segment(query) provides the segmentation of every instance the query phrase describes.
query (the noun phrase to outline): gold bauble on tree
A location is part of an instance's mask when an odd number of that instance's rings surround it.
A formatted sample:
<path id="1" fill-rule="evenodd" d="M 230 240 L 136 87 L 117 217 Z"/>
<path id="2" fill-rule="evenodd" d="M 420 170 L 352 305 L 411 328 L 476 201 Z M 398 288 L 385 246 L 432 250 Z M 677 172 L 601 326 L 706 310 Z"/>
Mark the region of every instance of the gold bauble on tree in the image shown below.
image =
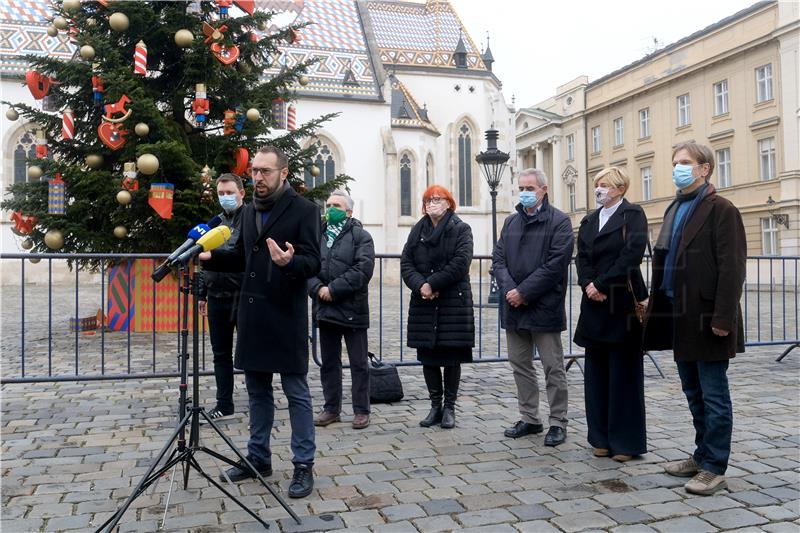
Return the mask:
<path id="1" fill-rule="evenodd" d="M 136 163 L 138 170 L 142 173 L 146 175 L 151 175 L 155 174 L 158 170 L 159 166 L 159 161 L 157 157 L 152 154 L 146 153 L 139 156 Z"/>
<path id="2" fill-rule="evenodd" d="M 38 257 L 32 257 L 29 259 L 32 264 L 36 264 L 40 262 L 42 260 Z"/>
<path id="3" fill-rule="evenodd" d="M 66 30 L 68 27 L 68 22 L 64 17 L 60 16 L 56 16 L 53 20 L 53 26 L 58 29 L 61 30 Z"/>
<path id="4" fill-rule="evenodd" d="M 63 7 L 66 12 L 72 13 L 80 9 L 81 5 L 80 0 L 63 0 Z"/>
<path id="5" fill-rule="evenodd" d="M 95 49 L 90 45 L 82 45 L 79 52 L 81 57 L 86 60 L 92 60 L 95 56 Z"/>
<path id="6" fill-rule="evenodd" d="M 308 76 L 304 75 L 300 75 L 302 76 L 299 76 L 298 81 L 301 86 L 306 86 L 309 84 L 309 80 Z"/>
<path id="7" fill-rule="evenodd" d="M 254 108 L 249 108 L 246 113 L 246 115 L 247 119 L 254 122 L 259 120 L 260 118 L 260 113 L 258 109 Z"/>
<path id="8" fill-rule="evenodd" d="M 146 137 L 149 133 L 149 128 L 148 124 L 142 122 L 135 124 L 134 130 L 137 136 L 142 137 Z"/>
<path id="9" fill-rule="evenodd" d="M 44 237 L 44 241 L 47 247 L 53 250 L 57 250 L 63 247 L 64 243 L 64 238 L 62 234 L 59 230 L 48 230 Z"/>
<path id="10" fill-rule="evenodd" d="M 109 18 L 109 24 L 111 28 L 116 31 L 121 32 L 125 31 L 129 28 L 130 22 L 128 17 L 124 13 L 118 12 L 114 12 Z"/>
<path id="11" fill-rule="evenodd" d="M 174 37 L 174 41 L 177 46 L 181 48 L 187 48 L 191 46 L 194 40 L 194 36 L 190 30 L 186 29 L 180 29 L 175 33 Z"/>
<path id="12" fill-rule="evenodd" d="M 21 242 L 21 247 L 26 250 L 30 250 L 33 247 L 34 243 L 33 243 L 32 239 L 25 237 Z"/>
<path id="13" fill-rule="evenodd" d="M 47 33 L 50 37 L 55 37 L 58 35 L 59 31 L 57 27 L 51 25 L 50 27 L 49 25 L 46 31 Z"/>
<path id="14" fill-rule="evenodd" d="M 5 114 L 6 118 L 10 121 L 16 121 L 19 117 L 19 113 L 13 108 L 8 108 Z"/>
<path id="15" fill-rule="evenodd" d="M 92 169 L 99 169 L 102 165 L 104 160 L 102 154 L 88 154 L 85 159 L 86 166 Z"/>
<path id="16" fill-rule="evenodd" d="M 130 204 L 132 200 L 132 196 L 130 192 L 126 190 L 120 190 L 116 196 L 118 203 L 124 206 Z"/>
<path id="17" fill-rule="evenodd" d="M 317 177 L 319 176 L 321 172 L 319 168 L 315 165 L 313 165 L 310 170 L 310 174 L 311 172 L 312 176 Z"/>
<path id="18" fill-rule="evenodd" d="M 88 18 L 87 20 L 86 18 L 86 25 L 92 27 L 90 26 L 95 26 L 97 23 L 96 19 L 92 18 Z"/>
<path id="19" fill-rule="evenodd" d="M 39 179 L 43 175 L 43 171 L 42 168 L 36 165 L 33 165 L 28 168 L 27 174 L 29 178 L 35 180 Z"/>
<path id="20" fill-rule="evenodd" d="M 124 239 L 127 235 L 128 234 L 127 230 L 123 225 L 119 225 L 114 228 L 113 233 L 116 238 L 120 239 Z"/>

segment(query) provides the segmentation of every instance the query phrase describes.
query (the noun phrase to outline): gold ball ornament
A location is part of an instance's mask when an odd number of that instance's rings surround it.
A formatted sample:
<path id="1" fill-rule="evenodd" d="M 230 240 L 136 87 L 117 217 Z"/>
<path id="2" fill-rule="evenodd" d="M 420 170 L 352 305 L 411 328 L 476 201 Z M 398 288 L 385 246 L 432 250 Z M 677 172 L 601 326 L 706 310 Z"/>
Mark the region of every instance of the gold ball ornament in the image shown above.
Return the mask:
<path id="1" fill-rule="evenodd" d="M 180 29 L 175 33 L 174 37 L 174 41 L 177 46 L 181 48 L 187 48 L 192 45 L 194 40 L 194 36 L 190 30 L 186 29 Z"/>
<path id="2" fill-rule="evenodd" d="M 310 170 L 310 174 L 311 172 L 312 176 L 317 177 L 319 176 L 321 172 L 319 168 L 315 165 L 313 165 Z"/>
<path id="3" fill-rule="evenodd" d="M 37 264 L 42 260 L 38 257 L 32 257 L 29 259 L 32 264 Z"/>
<path id="4" fill-rule="evenodd" d="M 103 163 L 104 159 L 101 154 L 88 154 L 85 159 L 86 166 L 92 169 L 97 169 L 101 167 Z"/>
<path id="5" fill-rule="evenodd" d="M 53 20 L 53 26 L 59 30 L 66 30 L 69 26 L 68 22 L 65 17 L 60 16 L 56 16 Z"/>
<path id="6" fill-rule="evenodd" d="M 127 230 L 124 226 L 120 225 L 114 228 L 113 233 L 116 238 L 120 239 L 124 239 L 127 235 L 128 234 Z"/>
<path id="7" fill-rule="evenodd" d="M 130 204 L 132 200 L 132 196 L 130 192 L 126 190 L 120 190 L 116 196 L 118 203 L 124 206 Z"/>
<path id="8" fill-rule="evenodd" d="M 87 20 L 86 18 L 86 25 L 92 27 L 96 25 L 97 23 L 96 19 L 92 18 L 88 18 Z"/>
<path id="9" fill-rule="evenodd" d="M 32 249 L 34 244 L 31 238 L 24 238 L 21 242 L 21 247 L 26 250 L 28 250 Z"/>
<path id="10" fill-rule="evenodd" d="M 13 108 L 8 108 L 5 114 L 6 118 L 10 121 L 16 121 L 19 117 L 19 113 Z"/>
<path id="11" fill-rule="evenodd" d="M 308 85 L 310 80 L 309 80 L 308 76 L 304 75 L 301 75 L 298 79 L 299 84 L 302 86 L 306 86 Z"/>
<path id="12" fill-rule="evenodd" d="M 121 32 L 125 31 L 129 28 L 130 22 L 128 17 L 124 13 L 118 12 L 114 12 L 109 18 L 109 26 L 115 31 Z"/>
<path id="13" fill-rule="evenodd" d="M 80 0 L 63 0 L 63 7 L 66 12 L 72 13 L 80 9 L 81 5 Z"/>
<path id="14" fill-rule="evenodd" d="M 51 25 L 47 27 L 46 33 L 51 37 L 55 37 L 58 35 L 59 31 L 56 27 Z"/>
<path id="15" fill-rule="evenodd" d="M 95 49 L 90 45 L 83 45 L 80 49 L 80 55 L 83 59 L 88 60 L 92 60 L 95 56 Z"/>
<path id="16" fill-rule="evenodd" d="M 53 250 L 57 250 L 63 247 L 64 243 L 64 238 L 62 234 L 59 230 L 48 230 L 44 237 L 44 241 L 47 247 Z"/>
<path id="17" fill-rule="evenodd" d="M 28 168 L 27 174 L 29 178 L 35 180 L 39 179 L 43 175 L 43 171 L 42 168 L 36 165 L 33 165 Z"/>
<path id="18" fill-rule="evenodd" d="M 135 124 L 134 130 L 137 136 L 142 137 L 146 137 L 149 133 L 149 128 L 148 124 L 142 122 Z"/>
<path id="19" fill-rule="evenodd" d="M 155 155 L 147 153 L 142 155 L 138 157 L 137 162 L 137 167 L 140 172 L 146 175 L 151 175 L 155 174 L 158 170 L 159 166 L 159 160 Z"/>
<path id="20" fill-rule="evenodd" d="M 246 115 L 247 119 L 254 122 L 259 120 L 260 118 L 260 113 L 258 109 L 254 108 L 251 108 L 247 110 Z"/>

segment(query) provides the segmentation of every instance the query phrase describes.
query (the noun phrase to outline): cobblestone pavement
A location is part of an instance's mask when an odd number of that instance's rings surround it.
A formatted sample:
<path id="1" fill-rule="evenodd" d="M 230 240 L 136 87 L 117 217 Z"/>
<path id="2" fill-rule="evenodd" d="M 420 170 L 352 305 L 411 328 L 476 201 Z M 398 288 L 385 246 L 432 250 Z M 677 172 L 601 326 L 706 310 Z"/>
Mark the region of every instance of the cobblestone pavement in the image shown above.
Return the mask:
<path id="1" fill-rule="evenodd" d="M 361 431 L 351 430 L 349 407 L 342 422 L 317 431 L 316 487 L 310 497 L 289 502 L 304 522 L 298 527 L 259 484 L 243 481 L 232 489 L 276 531 L 292 532 L 346 529 L 367 532 L 422 531 L 517 532 L 606 530 L 615 531 L 799 531 L 800 527 L 800 352 L 791 353 L 782 364 L 773 361 L 782 348 L 761 348 L 736 358 L 729 371 L 736 419 L 728 489 L 712 497 L 692 497 L 683 490 L 681 480 L 662 474 L 663 463 L 684 458 L 692 448 L 693 433 L 686 404 L 669 354 L 656 354 L 668 376 L 661 380 L 649 360 L 646 364 L 649 454 L 624 465 L 592 456 L 586 438 L 581 372 L 574 366 L 569 373 L 571 419 L 567 442 L 557 448 L 544 448 L 542 435 L 513 440 L 502 437 L 503 429 L 518 419 L 514 383 L 507 363 L 465 365 L 455 430 L 421 429 L 417 422 L 428 412 L 420 367 L 401 368 L 407 397 L 400 403 L 374 406 L 371 427 Z M 88 530 L 101 524 L 130 492 L 174 428 L 177 380 L 154 379 L 3 385 L 2 394 L 2 532 Z M 260 525 L 195 473 L 190 474 L 188 491 L 176 486 L 167 512 L 166 531 L 260 531 Z M 169 487 L 168 477 L 137 500 L 125 516 L 121 531 L 156 531 Z M 273 445 L 275 474 L 268 481 L 285 496 L 291 471 L 287 404 L 279 391 Z M 222 425 L 238 446 L 246 446 L 247 420 L 243 413 Z M 231 457 L 222 440 L 203 427 L 202 443 Z M 318 369 L 312 365 L 310 377 L 315 405 L 322 404 Z M 201 395 L 207 406 L 213 397 L 212 378 L 201 378 Z M 237 407 L 244 411 L 247 397 L 239 376 L 235 396 Z M 213 476 L 219 469 L 207 456 L 200 454 L 200 461 Z"/>

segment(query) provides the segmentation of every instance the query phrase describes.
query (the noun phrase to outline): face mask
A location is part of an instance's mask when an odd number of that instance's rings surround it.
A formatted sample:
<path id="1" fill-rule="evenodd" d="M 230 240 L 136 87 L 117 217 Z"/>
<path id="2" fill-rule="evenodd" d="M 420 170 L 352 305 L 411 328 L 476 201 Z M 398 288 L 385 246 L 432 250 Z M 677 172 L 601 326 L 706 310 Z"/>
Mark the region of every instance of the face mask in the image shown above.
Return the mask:
<path id="1" fill-rule="evenodd" d="M 595 196 L 597 204 L 604 204 L 609 198 L 608 193 L 609 195 L 609 189 L 605 187 L 597 187 L 595 190 Z"/>
<path id="2" fill-rule="evenodd" d="M 527 209 L 535 206 L 538 200 L 536 192 L 532 191 L 521 191 L 519 197 L 520 203 Z"/>
<path id="3" fill-rule="evenodd" d="M 333 224 L 337 224 L 344 220 L 347 216 L 346 212 L 338 208 L 334 207 L 329 207 L 326 211 L 326 219 L 328 223 Z"/>
<path id="4" fill-rule="evenodd" d="M 441 201 L 439 203 L 426 205 L 426 214 L 436 217 L 442 217 L 447 210 L 449 206 L 447 202 Z"/>
<path id="5" fill-rule="evenodd" d="M 696 179 L 692 174 L 693 165 L 675 164 L 672 175 L 673 182 L 678 189 L 684 189 L 693 183 Z"/>
<path id="6" fill-rule="evenodd" d="M 238 205 L 235 195 L 219 195 L 218 198 L 220 204 L 224 211 L 231 212 L 237 209 Z"/>

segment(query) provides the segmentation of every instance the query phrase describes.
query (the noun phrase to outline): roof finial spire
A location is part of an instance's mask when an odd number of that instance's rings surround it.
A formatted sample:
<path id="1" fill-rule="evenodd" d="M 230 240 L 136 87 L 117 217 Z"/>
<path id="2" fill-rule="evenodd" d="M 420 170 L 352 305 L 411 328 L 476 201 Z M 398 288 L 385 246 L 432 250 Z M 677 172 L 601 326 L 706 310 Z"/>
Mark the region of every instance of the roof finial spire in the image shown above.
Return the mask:
<path id="1" fill-rule="evenodd" d="M 487 30 L 486 35 L 487 43 L 484 52 L 480 55 L 488 71 L 492 71 L 492 66 L 494 59 L 491 51 L 489 41 L 490 43 L 490 36 Z"/>

